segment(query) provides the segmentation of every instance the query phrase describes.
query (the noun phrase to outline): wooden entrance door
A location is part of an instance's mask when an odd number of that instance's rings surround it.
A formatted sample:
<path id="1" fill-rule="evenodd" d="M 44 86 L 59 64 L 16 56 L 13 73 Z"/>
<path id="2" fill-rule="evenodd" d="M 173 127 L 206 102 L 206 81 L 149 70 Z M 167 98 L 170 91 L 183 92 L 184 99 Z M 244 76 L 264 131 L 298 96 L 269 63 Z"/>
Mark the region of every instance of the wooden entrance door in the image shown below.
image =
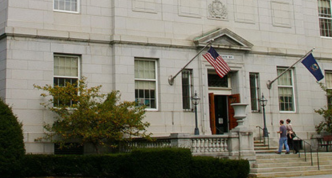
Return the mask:
<path id="1" fill-rule="evenodd" d="M 234 94 L 229 96 L 228 97 L 228 106 L 229 122 L 229 130 L 230 130 L 236 127 L 238 124 L 235 118 L 234 117 L 234 113 L 235 115 L 233 107 L 230 105 L 233 103 L 239 103 L 240 101 L 240 95 L 238 94 Z"/>
<path id="2" fill-rule="evenodd" d="M 210 126 L 212 134 L 216 134 L 216 126 L 215 111 L 214 95 L 213 93 L 209 93 L 209 103 L 210 119 Z"/>

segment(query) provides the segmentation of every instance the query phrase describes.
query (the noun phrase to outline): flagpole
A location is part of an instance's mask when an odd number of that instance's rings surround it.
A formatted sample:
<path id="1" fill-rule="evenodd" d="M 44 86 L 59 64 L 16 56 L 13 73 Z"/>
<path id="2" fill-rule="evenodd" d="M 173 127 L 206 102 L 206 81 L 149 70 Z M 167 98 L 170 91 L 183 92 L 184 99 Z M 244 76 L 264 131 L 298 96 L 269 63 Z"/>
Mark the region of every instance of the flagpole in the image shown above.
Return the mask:
<path id="1" fill-rule="evenodd" d="M 298 60 L 292 65 L 289 67 L 279 75 L 273 80 L 272 81 L 268 80 L 267 84 L 267 88 L 270 89 L 271 89 L 271 86 L 273 82 L 274 82 L 279 78 L 285 73 L 289 70 L 300 61 L 307 57 L 310 53 L 312 53 L 315 48 L 313 48 L 308 52 L 303 56 L 303 57 Z"/>
<path id="2" fill-rule="evenodd" d="M 173 85 L 174 81 L 174 80 L 177 76 L 177 75 L 183 71 L 198 55 L 209 45 L 212 45 L 210 44 L 214 41 L 212 40 L 210 40 L 207 44 L 207 45 L 202 48 L 187 64 L 178 72 L 173 76 L 171 75 L 169 76 L 168 81 L 170 85 Z"/>

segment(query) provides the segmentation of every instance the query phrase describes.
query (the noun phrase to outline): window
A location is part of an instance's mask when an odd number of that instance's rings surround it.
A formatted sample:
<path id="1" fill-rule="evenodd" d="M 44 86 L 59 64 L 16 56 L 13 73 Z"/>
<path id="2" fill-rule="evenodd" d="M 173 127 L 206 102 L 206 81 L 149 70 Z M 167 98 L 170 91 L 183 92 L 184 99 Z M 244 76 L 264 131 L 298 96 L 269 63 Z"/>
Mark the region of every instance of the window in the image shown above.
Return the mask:
<path id="1" fill-rule="evenodd" d="M 77 56 L 63 55 L 54 55 L 54 86 L 65 86 L 68 82 L 72 84 L 76 84 L 79 79 L 79 57 Z M 53 104 L 56 106 L 65 105 L 71 106 L 74 103 L 71 101 L 65 101 L 58 99 L 55 98 L 54 100 L 58 100 L 58 102 Z"/>
<path id="2" fill-rule="evenodd" d="M 251 105 L 251 110 L 257 112 L 259 111 L 259 80 L 259 73 L 249 73 L 250 81 L 250 89 Z"/>
<path id="3" fill-rule="evenodd" d="M 318 7 L 319 19 L 320 31 L 320 35 L 326 37 L 332 37 L 332 21 L 331 4 L 331 0 L 318 0 Z"/>
<path id="4" fill-rule="evenodd" d="M 278 79 L 278 87 L 279 105 L 279 110 L 282 111 L 295 111 L 294 104 L 294 96 L 293 77 L 293 71 L 292 69 L 287 71 Z M 278 76 L 287 69 L 285 68 L 279 68 L 278 66 L 277 70 Z"/>
<path id="5" fill-rule="evenodd" d="M 157 78 L 156 80 L 157 73 L 156 68 L 157 64 L 155 60 L 144 59 L 140 58 L 136 58 L 135 61 L 135 101 L 140 105 L 146 105 L 148 109 L 157 109 Z"/>
<path id="6" fill-rule="evenodd" d="M 216 70 L 208 70 L 208 87 L 220 87 L 227 88 L 229 87 L 228 74 L 227 74 L 222 78 L 214 71 Z"/>
<path id="7" fill-rule="evenodd" d="M 75 12 L 78 13 L 79 11 L 79 6 L 80 0 L 56 0 L 52 1 L 54 2 L 54 10 L 57 11 L 71 12 Z"/>
<path id="8" fill-rule="evenodd" d="M 325 81 L 327 89 L 327 99 L 328 109 L 331 109 L 332 107 L 332 71 L 325 71 Z"/>
<path id="9" fill-rule="evenodd" d="M 191 105 L 192 87 L 192 70 L 183 70 L 182 73 L 182 95 L 183 109 L 187 109 L 187 110 L 191 109 Z"/>

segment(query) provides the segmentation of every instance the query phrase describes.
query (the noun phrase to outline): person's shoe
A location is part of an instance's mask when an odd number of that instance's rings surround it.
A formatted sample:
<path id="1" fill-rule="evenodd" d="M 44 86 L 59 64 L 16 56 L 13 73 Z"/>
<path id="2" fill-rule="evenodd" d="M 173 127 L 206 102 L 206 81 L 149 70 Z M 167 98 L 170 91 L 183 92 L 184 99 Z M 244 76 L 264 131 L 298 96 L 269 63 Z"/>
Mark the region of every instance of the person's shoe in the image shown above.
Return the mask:
<path id="1" fill-rule="evenodd" d="M 281 154 L 281 152 L 276 152 L 276 154 Z"/>
<path id="2" fill-rule="evenodd" d="M 284 153 L 286 154 L 290 154 L 289 150 L 288 152 Z"/>

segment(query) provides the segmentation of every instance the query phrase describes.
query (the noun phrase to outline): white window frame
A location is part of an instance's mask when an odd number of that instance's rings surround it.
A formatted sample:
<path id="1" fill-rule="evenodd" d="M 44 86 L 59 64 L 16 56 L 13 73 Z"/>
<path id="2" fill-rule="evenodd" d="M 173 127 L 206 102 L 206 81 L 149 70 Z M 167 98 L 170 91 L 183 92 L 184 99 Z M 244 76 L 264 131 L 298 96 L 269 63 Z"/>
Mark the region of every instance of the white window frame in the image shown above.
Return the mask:
<path id="1" fill-rule="evenodd" d="M 320 4 L 321 0 L 319 0 L 317 1 L 318 7 L 319 23 L 320 35 L 321 37 L 328 38 L 332 38 L 332 5 L 332 1 L 330 0 L 326 0 L 329 1 L 330 9 L 329 7 L 330 11 L 328 15 L 328 12 L 324 14 L 320 12 L 320 6 L 321 8 Z M 331 28 L 331 29 L 321 29 L 322 27 L 321 21 L 330 21 L 330 23 L 331 25 L 325 28 Z M 321 32 L 326 30 L 327 31 L 326 33 L 328 34 L 321 34 L 324 32 Z M 326 24 L 326 23 L 327 22 L 323 23 Z M 326 17 L 329 16 L 331 17 Z"/>
<path id="2" fill-rule="evenodd" d="M 329 90 L 329 94 L 328 93 L 326 97 L 327 97 L 327 106 L 329 109 L 332 108 L 332 96 L 329 96 L 330 93 L 331 95 L 332 93 L 332 72 L 330 69 L 329 71 L 325 71 L 325 79 L 326 89 Z"/>
<path id="3" fill-rule="evenodd" d="M 260 96 L 260 90 L 259 73 L 257 72 L 249 72 L 249 81 L 250 91 L 251 107 L 251 111 L 254 112 L 260 112 L 260 104 L 259 100 Z M 254 88 L 252 88 L 251 81 L 251 76 L 254 75 L 255 77 L 255 79 L 254 84 L 255 84 Z M 256 96 L 257 97 L 253 98 L 252 93 L 252 89 L 254 90 Z M 254 106 L 253 100 L 256 100 L 255 107 L 258 109 L 253 109 L 253 104 Z"/>
<path id="4" fill-rule="evenodd" d="M 278 79 L 278 103 L 279 111 L 283 113 L 295 113 L 296 111 L 296 97 L 295 93 L 294 78 L 294 69 L 290 69 Z M 280 96 L 279 89 L 282 88 L 291 88 L 292 94 L 292 98 L 293 106 L 292 104 L 293 110 L 289 111 L 285 110 L 281 110 L 280 103 Z M 283 85 L 279 84 L 279 80 L 282 79 L 283 75 L 284 75 L 288 72 L 290 72 L 291 81 L 291 85 Z M 283 69 L 284 70 L 288 68 L 289 67 L 277 67 L 277 75 L 279 75 L 278 70 L 281 69 L 279 70 Z"/>
<path id="5" fill-rule="evenodd" d="M 53 71 L 54 69 L 53 76 L 53 80 L 52 84 L 54 88 L 55 84 L 54 83 L 55 78 L 73 79 L 77 79 L 75 80 L 79 81 L 81 77 L 81 57 L 78 55 L 61 54 L 54 54 L 53 57 Z M 78 68 L 77 72 L 78 72 L 77 76 L 72 76 L 60 75 L 56 75 L 55 72 L 55 58 L 58 57 L 66 57 L 77 58 L 77 62 Z"/>
<path id="6" fill-rule="evenodd" d="M 193 111 L 191 97 L 192 99 L 193 89 L 193 70 L 191 69 L 186 69 L 182 71 L 181 80 L 182 78 L 182 108 L 186 111 Z M 185 99 L 183 94 L 183 90 L 184 84 L 183 82 L 184 72 L 187 72 L 188 76 L 188 84 L 187 84 L 189 87 L 189 97 L 187 99 L 189 98 L 189 108 L 184 108 L 184 104 L 185 100 L 184 102 Z"/>
<path id="7" fill-rule="evenodd" d="M 76 0 L 77 2 L 77 6 L 76 9 L 77 7 L 76 11 L 70 11 L 72 10 L 67 11 L 69 10 L 56 9 L 56 5 L 55 7 L 56 1 L 67 1 L 65 0 L 53 0 L 53 10 L 59 12 L 75 13 L 80 13 L 80 3 L 81 5 L 80 1 L 82 0 Z"/>
<path id="8" fill-rule="evenodd" d="M 134 71 L 135 89 L 136 91 L 136 81 L 150 81 L 155 82 L 155 89 L 156 87 L 155 96 L 155 100 L 156 108 L 148 108 L 148 107 L 144 110 L 149 111 L 158 111 L 159 107 L 159 99 L 158 76 L 158 61 L 156 59 L 146 58 L 135 57 L 134 61 L 153 61 L 155 65 L 155 79 L 148 79 L 140 78 L 136 78 L 135 73 Z M 135 97 L 135 102 L 136 100 L 136 95 Z M 135 93 L 137 92 L 135 91 L 134 91 Z M 135 68 L 135 66 L 133 67 Z M 133 69 L 135 70 L 137 69 Z"/>

